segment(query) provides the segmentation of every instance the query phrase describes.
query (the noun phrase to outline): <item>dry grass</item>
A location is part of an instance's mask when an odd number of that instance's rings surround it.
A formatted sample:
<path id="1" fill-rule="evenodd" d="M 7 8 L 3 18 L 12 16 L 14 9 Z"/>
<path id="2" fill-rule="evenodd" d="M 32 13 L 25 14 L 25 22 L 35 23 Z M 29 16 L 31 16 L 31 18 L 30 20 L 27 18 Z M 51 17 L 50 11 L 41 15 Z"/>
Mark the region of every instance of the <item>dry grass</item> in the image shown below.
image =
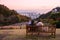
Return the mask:
<path id="1" fill-rule="evenodd" d="M 39 37 L 35 36 L 37 37 L 33 36 L 28 36 L 27 39 L 26 38 L 26 29 L 3 29 L 5 30 L 0 30 L 0 40 L 56 40 L 60 40 L 60 29 L 56 29 L 56 38 L 52 38 L 44 37 Z"/>

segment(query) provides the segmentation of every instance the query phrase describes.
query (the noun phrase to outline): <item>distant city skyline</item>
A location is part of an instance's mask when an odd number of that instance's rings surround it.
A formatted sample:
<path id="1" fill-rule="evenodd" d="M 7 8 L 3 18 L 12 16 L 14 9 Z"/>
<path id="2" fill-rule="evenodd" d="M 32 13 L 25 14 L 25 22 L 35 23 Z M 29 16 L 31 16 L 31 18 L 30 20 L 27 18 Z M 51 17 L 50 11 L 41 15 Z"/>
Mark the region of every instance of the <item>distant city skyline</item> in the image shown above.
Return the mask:
<path id="1" fill-rule="evenodd" d="M 33 19 L 38 18 L 41 14 L 35 10 L 36 11 L 26 10 L 17 10 L 17 12 L 21 15 L 28 16 L 26 17 L 31 17 L 31 19 Z"/>
<path id="2" fill-rule="evenodd" d="M 0 4 L 2 4 L 6 6 L 10 9 L 19 10 L 38 10 L 42 13 L 48 12 L 49 11 L 54 8 L 58 6 L 60 6 L 60 0 L 0 0 Z"/>

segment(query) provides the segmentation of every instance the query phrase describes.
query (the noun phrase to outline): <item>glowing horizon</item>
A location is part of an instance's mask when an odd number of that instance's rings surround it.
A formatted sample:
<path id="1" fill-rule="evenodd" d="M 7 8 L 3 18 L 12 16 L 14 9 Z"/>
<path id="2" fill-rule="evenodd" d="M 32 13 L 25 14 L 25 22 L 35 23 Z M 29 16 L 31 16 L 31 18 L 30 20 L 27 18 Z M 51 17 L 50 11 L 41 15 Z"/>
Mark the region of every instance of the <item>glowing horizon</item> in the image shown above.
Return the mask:
<path id="1" fill-rule="evenodd" d="M 4 4 L 6 6 L 11 9 L 18 10 L 37 10 L 37 9 L 42 11 L 45 12 L 43 11 L 48 11 L 52 9 L 53 8 L 58 7 L 56 6 L 60 6 L 60 0 L 1 0 L 0 3 L 0 4 Z"/>

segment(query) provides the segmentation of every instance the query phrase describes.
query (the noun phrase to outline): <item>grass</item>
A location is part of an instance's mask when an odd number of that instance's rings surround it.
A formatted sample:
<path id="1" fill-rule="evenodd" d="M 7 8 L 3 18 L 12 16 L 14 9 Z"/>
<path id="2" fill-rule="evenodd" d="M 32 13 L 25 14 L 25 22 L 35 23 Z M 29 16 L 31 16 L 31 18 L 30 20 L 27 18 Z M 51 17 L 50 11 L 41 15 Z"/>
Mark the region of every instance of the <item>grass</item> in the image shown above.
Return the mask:
<path id="1" fill-rule="evenodd" d="M 30 35 L 26 36 L 26 29 L 3 29 L 5 30 L 0 30 L 0 40 L 60 40 L 60 29 L 57 29 L 56 33 L 57 31 L 56 35 L 56 38 L 46 37 L 39 37 L 34 35 Z"/>

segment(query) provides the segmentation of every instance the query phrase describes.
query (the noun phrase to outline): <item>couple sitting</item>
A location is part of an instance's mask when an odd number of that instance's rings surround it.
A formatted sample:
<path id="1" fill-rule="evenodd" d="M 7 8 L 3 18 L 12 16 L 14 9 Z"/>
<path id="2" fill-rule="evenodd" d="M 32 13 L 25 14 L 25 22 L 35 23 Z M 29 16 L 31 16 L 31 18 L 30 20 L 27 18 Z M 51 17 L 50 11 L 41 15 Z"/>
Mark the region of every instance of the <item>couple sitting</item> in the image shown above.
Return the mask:
<path id="1" fill-rule="evenodd" d="M 48 27 L 43 27 L 44 25 L 44 23 L 40 21 L 42 20 L 40 20 L 36 22 L 33 20 L 29 22 L 28 25 L 35 26 L 37 26 L 35 27 L 39 29 L 37 30 L 48 31 Z"/>
<path id="2" fill-rule="evenodd" d="M 30 20 L 28 24 L 33 26 L 34 25 L 38 27 L 39 26 L 43 26 L 44 25 L 40 20 L 37 22 L 36 23 L 33 19 L 31 22 Z"/>

